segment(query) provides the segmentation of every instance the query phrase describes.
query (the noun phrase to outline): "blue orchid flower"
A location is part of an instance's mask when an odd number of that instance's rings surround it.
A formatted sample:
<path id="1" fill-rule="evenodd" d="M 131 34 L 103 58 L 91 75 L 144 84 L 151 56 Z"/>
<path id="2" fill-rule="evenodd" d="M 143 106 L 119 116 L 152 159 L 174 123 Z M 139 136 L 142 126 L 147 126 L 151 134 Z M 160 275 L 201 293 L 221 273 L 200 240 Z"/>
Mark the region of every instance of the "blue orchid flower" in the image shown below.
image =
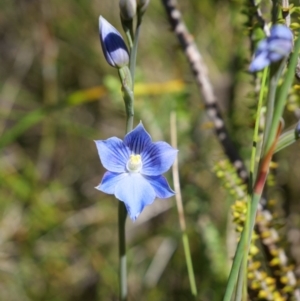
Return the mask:
<path id="1" fill-rule="evenodd" d="M 293 35 L 291 31 L 287 26 L 278 24 L 279 25 L 274 25 L 271 29 L 270 36 L 259 43 L 253 59 L 250 65 L 249 70 L 250 72 L 254 72 L 259 71 L 263 69 L 267 66 L 274 62 L 278 61 L 289 55 L 293 48 Z"/>
<path id="2" fill-rule="evenodd" d="M 124 41 L 121 35 L 118 30 L 114 27 L 104 18 L 101 15 L 99 18 L 99 28 L 100 40 L 103 52 L 107 62 L 112 66 L 118 68 L 124 67 L 124 66 L 128 65 L 129 61 L 129 55 L 128 50 Z"/>
<path id="3" fill-rule="evenodd" d="M 113 137 L 106 140 L 101 140 L 95 141 L 99 156 L 103 166 L 108 170 L 104 175 L 101 184 L 95 188 L 108 194 L 114 194 L 116 198 L 125 203 L 130 218 L 134 221 L 142 211 L 145 206 L 153 203 L 155 198 L 167 198 L 173 196 L 175 192 L 170 188 L 166 179 L 162 176 L 173 164 L 178 151 L 165 142 L 157 142 L 153 143 L 151 137 L 145 129 L 141 122 L 136 128 L 125 136 L 123 141 L 117 137 Z"/>

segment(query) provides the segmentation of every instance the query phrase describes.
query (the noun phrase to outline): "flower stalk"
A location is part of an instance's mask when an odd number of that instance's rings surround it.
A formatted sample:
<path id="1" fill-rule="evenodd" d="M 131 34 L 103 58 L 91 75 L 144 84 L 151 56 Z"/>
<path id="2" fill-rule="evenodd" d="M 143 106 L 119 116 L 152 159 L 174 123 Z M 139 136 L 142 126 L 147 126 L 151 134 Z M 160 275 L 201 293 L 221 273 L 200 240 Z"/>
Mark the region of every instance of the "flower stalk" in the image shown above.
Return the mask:
<path id="1" fill-rule="evenodd" d="M 119 76 L 122 84 L 123 99 L 125 104 L 126 118 L 126 133 L 129 133 L 133 128 L 134 107 L 134 101 L 133 84 L 132 77 L 129 69 L 126 65 L 125 67 L 118 69 Z"/>
<path id="2" fill-rule="evenodd" d="M 291 37 L 286 28 L 276 26 L 271 31 L 271 37 L 264 41 L 262 41 L 250 66 L 250 72 L 261 70 L 272 63 L 280 61 L 280 65 L 271 65 L 271 72 L 267 107 L 266 126 L 264 134 L 262 151 L 260 157 L 260 162 L 256 173 L 253 161 L 251 167 L 253 174 L 251 183 L 249 186 L 249 197 L 246 223 L 236 250 L 223 301 L 231 301 L 235 287 L 237 292 L 236 298 L 241 298 L 246 269 L 245 268 L 255 221 L 258 206 L 265 184 L 268 173 L 271 160 L 276 148 L 279 137 L 283 127 L 281 120 L 288 92 L 293 80 L 297 58 L 300 47 L 300 40 L 298 37 L 283 84 L 278 90 L 277 86 L 279 78 L 286 64 L 287 57 L 291 49 Z M 244 264 L 241 263 L 244 258 Z"/>
<path id="3" fill-rule="evenodd" d="M 126 114 L 126 133 L 132 132 L 133 124 L 134 108 L 133 110 L 134 100 L 132 78 L 128 66 L 130 59 L 126 45 L 120 33 L 108 22 L 104 18 L 100 16 L 99 21 L 99 28 L 100 40 L 103 52 L 107 62 L 113 67 L 118 69 L 119 76 L 121 81 Z M 127 301 L 127 270 L 126 247 L 126 226 L 127 210 L 124 202 L 119 202 L 118 207 L 118 225 L 119 247 L 119 296 L 121 301 Z M 120 0 L 120 11 L 122 24 L 130 45 L 130 49 L 132 49 L 132 38 L 133 34 L 132 29 L 132 19 L 135 14 L 136 8 L 132 1 L 131 2 Z"/>
<path id="4" fill-rule="evenodd" d="M 118 225 L 119 247 L 119 292 L 121 301 L 127 301 L 127 267 L 126 244 L 126 226 L 127 212 L 126 208 L 125 203 L 119 201 L 118 208 Z M 125 67 L 118 69 L 119 76 L 121 80 L 122 86 L 123 98 L 125 106 L 126 116 L 126 134 L 133 130 L 134 108 L 134 104 L 133 83 L 129 68 L 126 65 Z M 131 48 L 132 42 L 132 31 L 128 30 L 126 32 Z"/>
<path id="5" fill-rule="evenodd" d="M 283 113 L 289 91 L 295 76 L 295 69 L 297 64 L 299 49 L 300 51 L 300 31 L 299 29 L 298 37 L 294 47 L 293 53 L 289 62 L 289 67 L 286 73 L 285 79 L 283 83 L 278 92 L 278 97 L 275 106 L 273 121 L 273 126 L 271 127 L 269 136 L 267 138 L 267 142 L 265 151 L 268 151 L 273 140 L 276 135 L 276 133 L 281 117 Z"/>
<path id="6" fill-rule="evenodd" d="M 119 295 L 121 301 L 126 301 L 127 299 L 127 267 L 126 246 L 126 223 L 127 213 L 125 205 L 123 202 L 119 202 L 118 207 L 118 226 L 119 248 Z"/>
<path id="7" fill-rule="evenodd" d="M 129 44 L 130 50 L 132 49 L 133 45 L 134 36 L 133 27 L 133 18 L 135 17 L 137 8 L 136 0 L 121 0 L 119 1 L 120 15 L 121 21 L 123 29 L 125 33 Z"/>
<path id="8" fill-rule="evenodd" d="M 137 3 L 136 0 L 120 0 L 120 12 L 123 28 L 129 41 L 130 51 L 128 52 L 127 47 L 120 33 L 102 17 L 99 18 L 99 24 L 100 40 L 103 52 L 107 62 L 112 66 L 117 68 L 121 83 L 126 114 L 126 134 L 123 141 L 115 137 L 104 140 L 95 141 L 102 164 L 107 170 L 100 184 L 97 189 L 108 194 L 114 194 L 120 201 L 118 208 L 119 250 L 119 258 L 120 262 L 119 270 L 120 301 L 127 301 L 126 235 L 125 231 L 127 212 L 132 220 L 135 221 L 145 206 L 151 204 L 157 198 L 167 198 L 174 195 L 174 191 L 170 188 L 166 179 L 161 175 L 172 166 L 178 151 L 163 141 L 153 143 L 151 137 L 146 131 L 141 122 L 133 131 L 134 105 L 134 94 L 133 90 L 137 49 L 142 17 L 148 5 L 148 0 L 141 1 Z M 135 36 L 132 29 L 133 19 L 137 12 L 137 25 Z"/>

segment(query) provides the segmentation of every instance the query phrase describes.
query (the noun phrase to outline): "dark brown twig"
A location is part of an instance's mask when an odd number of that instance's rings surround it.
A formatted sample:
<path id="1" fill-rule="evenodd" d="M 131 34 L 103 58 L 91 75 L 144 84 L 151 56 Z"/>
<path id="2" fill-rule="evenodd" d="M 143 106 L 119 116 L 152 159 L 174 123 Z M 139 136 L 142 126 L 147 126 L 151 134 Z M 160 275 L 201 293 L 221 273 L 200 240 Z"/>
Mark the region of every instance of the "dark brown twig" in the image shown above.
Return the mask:
<path id="1" fill-rule="evenodd" d="M 222 116 L 221 111 L 217 103 L 215 95 L 212 86 L 208 77 L 208 73 L 207 68 L 197 47 L 192 36 L 186 27 L 181 17 L 181 12 L 177 9 L 175 0 L 161 0 L 166 10 L 171 25 L 190 64 L 196 81 L 203 98 L 207 114 L 214 124 L 214 129 L 217 137 L 224 150 L 225 153 L 228 158 L 237 171 L 238 174 L 244 183 L 248 183 L 248 172 L 234 145 L 230 138 L 223 119 Z"/>

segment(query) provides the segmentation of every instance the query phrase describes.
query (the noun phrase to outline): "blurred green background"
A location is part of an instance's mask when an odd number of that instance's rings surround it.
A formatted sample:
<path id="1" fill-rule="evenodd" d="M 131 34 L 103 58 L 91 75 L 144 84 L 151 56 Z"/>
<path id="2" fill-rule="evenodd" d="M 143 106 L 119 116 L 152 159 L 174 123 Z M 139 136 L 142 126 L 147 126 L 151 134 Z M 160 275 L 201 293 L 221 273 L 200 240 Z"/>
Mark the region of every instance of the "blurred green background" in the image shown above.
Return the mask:
<path id="1" fill-rule="evenodd" d="M 116 70 L 106 63 L 100 47 L 98 32 L 98 18 L 100 14 L 122 32 L 119 17 L 118 0 L 74 1 L 0 0 L 0 301 L 49 301 L 118 300 L 118 275 L 117 200 L 96 190 L 104 172 L 99 159 L 93 140 L 116 136 L 122 138 L 125 132 L 125 114 Z M 181 183 L 189 236 L 200 300 L 220 300 L 225 286 L 235 240 L 230 224 L 230 206 L 233 201 L 213 172 L 214 165 L 224 157 L 205 112 L 196 86 L 185 58 L 171 30 L 161 3 L 152 0 L 144 19 L 137 61 L 135 125 L 141 120 L 155 141 L 160 140 L 170 141 L 170 111 L 176 112 Z M 242 1 L 191 0 L 179 1 L 185 20 L 196 41 L 209 69 L 209 74 L 232 137 L 245 160 L 250 157 L 252 131 L 256 100 L 251 97 L 252 77 L 246 73 L 250 53 Z M 191 297 L 175 202 L 173 198 L 168 200 L 158 200 L 144 211 L 135 223 L 127 220 L 129 300 L 187 300 Z M 299 224 L 299 184 L 300 174 L 296 145 L 281 158 L 282 170 L 275 176 L 279 179 L 281 194 L 289 194 L 289 203 L 286 203 L 285 214 L 291 217 L 290 229 Z M 167 175 L 172 187 L 171 171 Z M 291 113 L 288 120 L 295 121 Z"/>

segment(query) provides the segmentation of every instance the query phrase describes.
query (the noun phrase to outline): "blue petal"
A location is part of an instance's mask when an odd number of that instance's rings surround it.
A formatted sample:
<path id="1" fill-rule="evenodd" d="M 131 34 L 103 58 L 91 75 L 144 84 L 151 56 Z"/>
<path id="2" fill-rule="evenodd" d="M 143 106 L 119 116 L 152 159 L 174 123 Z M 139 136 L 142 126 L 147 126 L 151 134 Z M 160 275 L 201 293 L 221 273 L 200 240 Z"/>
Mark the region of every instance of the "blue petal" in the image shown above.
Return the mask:
<path id="1" fill-rule="evenodd" d="M 151 137 L 147 132 L 144 127 L 142 123 L 140 121 L 140 123 L 134 130 L 127 134 L 124 138 L 124 144 L 129 147 L 130 150 L 135 154 L 141 154 L 143 150 L 147 148 L 151 143 Z"/>
<path id="2" fill-rule="evenodd" d="M 270 64 L 270 59 L 268 57 L 268 53 L 266 52 L 262 52 L 261 54 L 254 58 L 254 59 L 251 63 L 249 67 L 249 71 L 252 72 L 260 71 L 261 70 Z"/>
<path id="3" fill-rule="evenodd" d="M 124 43 L 121 37 L 120 37 L 114 33 L 109 33 L 105 38 L 103 42 L 106 48 L 105 56 L 107 61 L 111 66 L 116 67 L 122 67 L 129 64 L 129 56 L 126 49 L 123 45 Z"/>
<path id="4" fill-rule="evenodd" d="M 119 173 L 126 172 L 126 163 L 130 156 L 130 151 L 119 138 L 113 137 L 106 140 L 99 140 L 95 141 L 98 151 L 99 156 L 103 166 L 109 171 Z"/>
<path id="5" fill-rule="evenodd" d="M 137 218 L 142 211 L 145 206 L 151 204 L 154 200 L 156 196 L 155 190 L 153 189 L 151 185 L 141 174 L 137 173 L 133 173 L 129 174 L 120 181 L 116 186 L 115 195 L 117 198 L 125 203 L 128 213 L 130 217 L 133 221 Z"/>
<path id="6" fill-rule="evenodd" d="M 269 39 L 277 38 L 278 39 L 282 39 L 293 40 L 293 34 L 292 32 L 287 26 L 279 24 L 275 24 L 271 29 L 270 35 Z"/>
<path id="7" fill-rule="evenodd" d="M 152 186 L 155 191 L 156 195 L 156 197 L 161 198 L 168 198 L 174 195 L 175 193 L 170 187 L 165 177 L 161 176 L 157 176 L 149 177 L 151 176 L 147 176 L 145 177 Z"/>
<path id="8" fill-rule="evenodd" d="M 261 40 L 258 45 L 257 49 L 255 53 L 255 57 L 259 55 L 263 52 L 268 50 L 268 43 L 266 39 L 262 40 Z"/>
<path id="9" fill-rule="evenodd" d="M 250 66 L 249 69 L 250 72 L 255 72 L 261 70 L 270 64 L 270 63 L 278 61 L 284 57 L 289 55 L 292 50 L 293 44 L 293 35 L 290 29 L 284 25 L 277 24 L 279 25 L 274 25 L 271 29 L 270 36 L 266 39 L 262 40 L 259 44 L 256 52 L 255 57 Z"/>
<path id="10" fill-rule="evenodd" d="M 116 186 L 118 183 L 120 181 L 125 177 L 128 175 L 125 173 L 118 173 L 106 172 L 103 177 L 101 183 L 95 188 L 105 193 L 110 194 L 115 194 L 115 190 Z"/>
<path id="11" fill-rule="evenodd" d="M 276 62 L 280 60 L 284 57 L 283 55 L 275 52 L 270 52 L 268 56 L 268 57 L 271 63 L 272 62 Z"/>
<path id="12" fill-rule="evenodd" d="M 100 40 L 103 52 L 107 61 L 111 66 L 116 67 L 122 67 L 129 64 L 129 54 L 125 43 L 121 35 L 107 20 L 100 16 L 99 19 L 99 26 Z"/>
<path id="13" fill-rule="evenodd" d="M 291 51 L 293 46 L 292 41 L 284 40 L 274 40 L 269 43 L 269 49 L 270 53 L 276 53 L 280 55 L 280 58 L 276 60 L 271 58 L 272 61 L 277 61 L 285 56 L 289 55 Z"/>
<path id="14" fill-rule="evenodd" d="M 178 151 L 165 142 L 157 142 L 153 143 L 141 153 L 142 161 L 143 164 L 141 172 L 143 175 L 152 176 L 157 176 L 162 174 L 166 172 L 173 164 L 176 157 Z"/>

